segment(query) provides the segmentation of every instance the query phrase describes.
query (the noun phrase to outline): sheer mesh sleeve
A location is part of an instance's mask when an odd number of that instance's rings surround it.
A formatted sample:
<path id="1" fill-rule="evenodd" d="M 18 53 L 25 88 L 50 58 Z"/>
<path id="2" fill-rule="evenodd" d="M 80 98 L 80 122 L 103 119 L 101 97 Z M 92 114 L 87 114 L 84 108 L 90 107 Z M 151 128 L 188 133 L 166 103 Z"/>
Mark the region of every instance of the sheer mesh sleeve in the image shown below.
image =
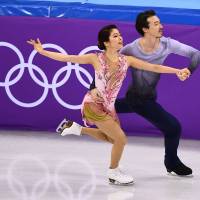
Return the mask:
<path id="1" fill-rule="evenodd" d="M 182 43 L 173 39 L 169 39 L 169 46 L 170 52 L 176 54 L 186 57 L 190 58 L 190 63 L 188 68 L 191 72 L 191 73 L 197 68 L 200 63 L 200 51 L 199 51 L 196 49 L 188 45 Z"/>

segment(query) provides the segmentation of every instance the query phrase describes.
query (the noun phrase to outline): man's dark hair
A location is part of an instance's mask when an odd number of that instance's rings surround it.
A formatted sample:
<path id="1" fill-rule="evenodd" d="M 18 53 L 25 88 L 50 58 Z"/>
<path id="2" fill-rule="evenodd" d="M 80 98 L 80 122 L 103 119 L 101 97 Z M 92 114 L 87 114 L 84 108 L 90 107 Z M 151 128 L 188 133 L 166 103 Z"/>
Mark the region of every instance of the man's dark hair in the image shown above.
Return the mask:
<path id="1" fill-rule="evenodd" d="M 149 10 L 139 13 L 136 19 L 135 27 L 139 34 L 142 34 L 140 35 L 144 36 L 144 33 L 143 28 L 149 28 L 149 24 L 147 20 L 148 18 L 156 15 L 155 11 L 153 10 Z"/>
<path id="2" fill-rule="evenodd" d="M 109 37 L 112 30 L 114 29 L 118 29 L 116 25 L 112 24 L 113 25 L 109 25 L 105 26 L 99 31 L 98 36 L 98 48 L 101 50 L 105 50 L 106 48 L 104 44 L 104 42 L 108 42 L 109 41 Z"/>

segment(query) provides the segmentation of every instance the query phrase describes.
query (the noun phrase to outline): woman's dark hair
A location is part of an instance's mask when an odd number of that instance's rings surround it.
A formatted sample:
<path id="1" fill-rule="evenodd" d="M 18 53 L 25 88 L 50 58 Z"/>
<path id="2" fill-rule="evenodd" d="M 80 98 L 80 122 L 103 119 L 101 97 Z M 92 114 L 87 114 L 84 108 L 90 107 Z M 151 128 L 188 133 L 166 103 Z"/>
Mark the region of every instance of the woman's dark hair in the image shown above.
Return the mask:
<path id="1" fill-rule="evenodd" d="M 113 25 L 109 25 L 105 26 L 99 31 L 98 36 L 98 48 L 101 50 L 105 50 L 106 48 L 104 44 L 104 42 L 108 42 L 109 41 L 109 37 L 112 30 L 114 29 L 118 29 L 116 25 L 112 24 Z"/>
<path id="2" fill-rule="evenodd" d="M 136 23 L 135 25 L 136 29 L 140 35 L 141 34 L 143 37 L 144 35 L 143 27 L 144 28 L 149 28 L 149 24 L 147 20 L 148 18 L 156 15 L 155 11 L 153 10 L 149 10 L 139 13 L 136 19 Z"/>

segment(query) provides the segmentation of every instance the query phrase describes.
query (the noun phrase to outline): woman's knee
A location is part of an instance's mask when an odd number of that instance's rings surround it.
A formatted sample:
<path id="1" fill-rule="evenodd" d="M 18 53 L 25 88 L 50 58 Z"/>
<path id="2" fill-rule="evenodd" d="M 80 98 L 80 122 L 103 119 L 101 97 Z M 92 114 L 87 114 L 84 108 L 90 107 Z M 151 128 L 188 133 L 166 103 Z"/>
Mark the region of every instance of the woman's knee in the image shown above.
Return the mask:
<path id="1" fill-rule="evenodd" d="M 106 135 L 105 134 L 106 139 L 109 143 L 114 144 L 114 140 L 108 136 Z"/>
<path id="2" fill-rule="evenodd" d="M 117 137 L 114 139 L 114 142 L 120 144 L 118 145 L 122 145 L 125 146 L 127 143 L 127 137 L 125 135 L 121 135 Z"/>

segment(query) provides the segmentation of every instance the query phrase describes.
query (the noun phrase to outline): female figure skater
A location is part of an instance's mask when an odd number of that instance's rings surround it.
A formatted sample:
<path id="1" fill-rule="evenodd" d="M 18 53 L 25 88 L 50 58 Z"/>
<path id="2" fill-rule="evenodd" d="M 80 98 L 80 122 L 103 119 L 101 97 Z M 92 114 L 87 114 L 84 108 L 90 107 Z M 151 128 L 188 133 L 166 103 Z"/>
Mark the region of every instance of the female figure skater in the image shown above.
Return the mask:
<path id="1" fill-rule="evenodd" d="M 84 122 L 90 125 L 96 125 L 97 128 L 93 128 L 93 134 L 88 134 L 97 139 L 109 142 L 113 144 L 111 154 L 111 163 L 107 175 L 110 183 L 113 184 L 128 185 L 133 184 L 133 177 L 122 172 L 119 168 L 119 162 L 121 158 L 124 147 L 126 145 L 127 141 L 125 134 L 121 128 L 114 106 L 116 98 L 127 72 L 128 66 L 159 73 L 170 73 L 178 75 L 185 73 L 189 75 L 188 69 L 183 69 L 181 70 L 165 66 L 148 63 L 131 56 L 126 56 L 119 54 L 119 50 L 123 47 L 123 40 L 118 28 L 114 25 L 108 25 L 101 29 L 98 34 L 98 48 L 105 51 L 98 53 L 93 53 L 82 55 L 65 55 L 60 53 L 44 50 L 39 40 L 29 40 L 28 43 L 34 46 L 35 50 L 41 54 L 52 59 L 64 62 L 70 62 L 82 64 L 90 64 L 94 67 L 95 73 L 95 79 L 96 87 L 100 92 L 103 98 L 103 102 L 100 103 L 94 102 L 89 91 L 88 91 L 83 100 L 82 107 L 82 115 Z M 63 120 L 57 129 L 62 136 L 70 134 L 83 135 L 87 127 L 81 128 L 74 122 Z"/>

